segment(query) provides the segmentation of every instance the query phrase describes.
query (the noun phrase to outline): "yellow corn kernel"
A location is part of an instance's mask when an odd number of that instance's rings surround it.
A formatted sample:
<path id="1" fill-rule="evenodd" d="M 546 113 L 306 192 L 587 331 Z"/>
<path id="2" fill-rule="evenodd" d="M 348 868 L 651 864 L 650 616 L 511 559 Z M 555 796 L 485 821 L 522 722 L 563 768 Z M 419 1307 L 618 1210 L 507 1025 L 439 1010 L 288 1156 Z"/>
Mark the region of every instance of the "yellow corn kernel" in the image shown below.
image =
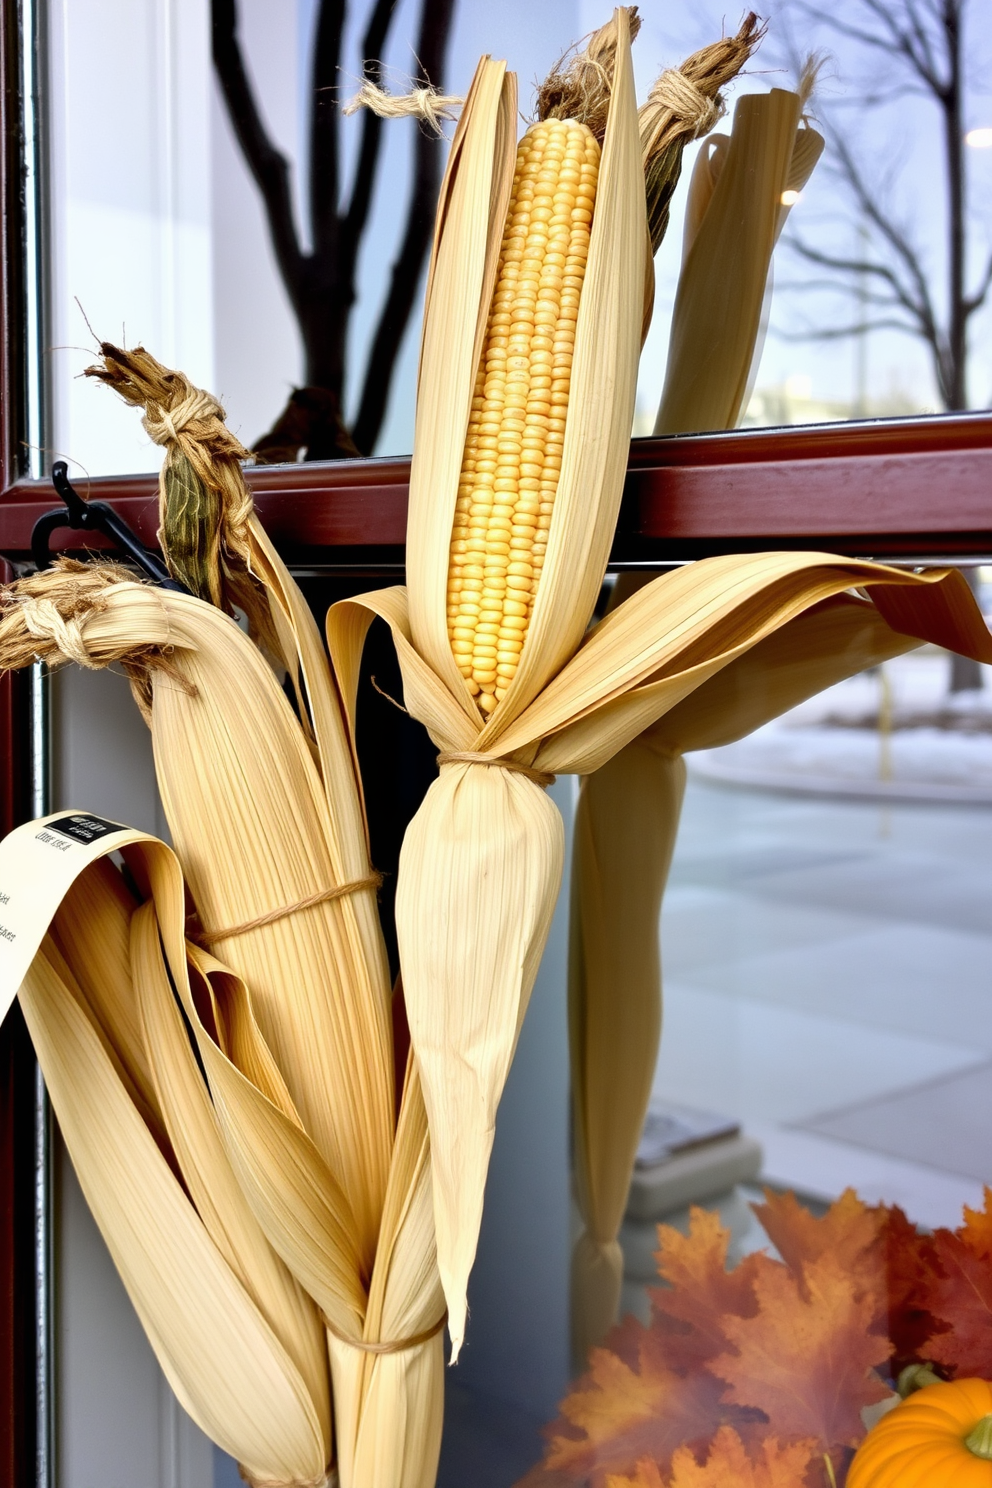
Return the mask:
<path id="1" fill-rule="evenodd" d="M 549 120 L 533 125 L 520 141 L 493 300 L 472 402 L 451 541 L 448 583 L 448 632 L 455 661 L 484 715 L 492 712 L 515 676 L 543 564 L 560 469 L 579 296 L 585 269 L 601 150 L 590 130 L 576 120 Z"/>

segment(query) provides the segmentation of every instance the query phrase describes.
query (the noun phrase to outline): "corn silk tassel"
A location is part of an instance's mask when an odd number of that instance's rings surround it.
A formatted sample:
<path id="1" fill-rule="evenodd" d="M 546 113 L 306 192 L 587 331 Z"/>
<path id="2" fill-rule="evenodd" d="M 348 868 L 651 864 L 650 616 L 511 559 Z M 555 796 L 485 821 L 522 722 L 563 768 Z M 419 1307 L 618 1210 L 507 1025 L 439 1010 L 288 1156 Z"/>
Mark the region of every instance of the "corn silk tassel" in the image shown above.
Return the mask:
<path id="1" fill-rule="evenodd" d="M 615 12 L 615 64 L 599 161 L 585 136 L 579 158 L 570 121 L 524 141 L 514 163 L 515 83 L 502 64 L 483 58 L 461 115 L 442 188 L 427 288 L 408 520 L 407 584 L 340 602 L 328 614 L 328 640 L 345 707 L 353 715 L 362 646 L 374 615 L 390 625 L 403 675 L 405 703 L 439 748 L 440 773 L 408 830 L 401 854 L 396 909 L 406 1002 L 430 1128 L 438 1257 L 455 1356 L 465 1337 L 467 1283 L 477 1243 L 496 1112 L 552 916 L 562 870 L 563 827 L 542 786 L 558 771 L 592 773 L 704 683 L 812 606 L 861 585 L 892 628 L 992 658 L 992 643 L 966 583 L 955 573 L 916 575 L 823 554 L 775 553 L 714 558 L 664 576 L 631 597 L 583 642 L 608 559 L 626 470 L 648 259 L 644 179 L 630 58 L 628 14 Z M 538 148 L 549 153 L 530 185 L 530 158 Z M 569 261 L 586 257 L 584 277 Z M 571 341 L 571 363 L 557 357 Z"/>
<path id="2" fill-rule="evenodd" d="M 215 1350 L 197 1376 L 198 1391 L 176 1391 L 206 1431 L 241 1461 L 250 1482 L 322 1484 L 331 1461 L 329 1366 L 332 1381 L 340 1484 L 429 1488 L 435 1478 L 443 1408 L 442 1298 L 436 1266 L 426 1114 L 412 1061 L 396 1124 L 389 989 L 354 757 L 320 639 L 304 600 L 255 520 L 233 448 L 208 427 L 199 449 L 208 477 L 194 494 L 214 529 L 224 533 L 232 498 L 244 514 L 232 533 L 245 552 L 258 623 L 300 692 L 300 725 L 268 661 L 228 615 L 210 603 L 135 583 L 123 572 L 69 564 L 11 587 L 0 626 L 0 665 L 23 665 L 36 656 L 97 666 L 122 663 L 150 723 L 164 808 L 197 914 L 187 925 L 179 869 L 132 869 L 145 901 L 130 908 L 133 1000 L 175 981 L 199 1055 L 198 1067 L 177 1013 L 168 1046 L 161 1020 L 145 1029 L 142 1058 L 174 1088 L 169 1134 L 180 1156 L 204 1141 L 205 1108 L 221 1143 L 228 1186 L 236 1191 L 315 1332 L 323 1391 L 320 1443 L 291 1461 L 260 1455 L 255 1444 L 277 1406 L 251 1407 L 254 1438 L 216 1418 L 223 1373 Z M 187 383 L 148 356 L 107 347 L 98 374 L 162 413 L 180 435 L 183 404 L 197 406 Z M 172 1278 L 154 1298 L 159 1309 L 197 1329 L 199 1292 L 187 1310 Z M 90 1186 L 93 1208 L 127 1283 L 130 1239 L 121 1239 Z M 203 1223 L 216 1177 L 195 1187 L 181 1170 Z M 184 1380 L 161 1352 L 161 1327 L 147 1328 L 173 1384 Z M 234 603 L 224 575 L 213 575 L 220 603 Z M 176 864 L 168 848 L 153 846 L 155 863 Z M 98 1144 L 113 1156 L 113 1127 Z M 59 1111 L 79 1095 L 71 1084 Z"/>

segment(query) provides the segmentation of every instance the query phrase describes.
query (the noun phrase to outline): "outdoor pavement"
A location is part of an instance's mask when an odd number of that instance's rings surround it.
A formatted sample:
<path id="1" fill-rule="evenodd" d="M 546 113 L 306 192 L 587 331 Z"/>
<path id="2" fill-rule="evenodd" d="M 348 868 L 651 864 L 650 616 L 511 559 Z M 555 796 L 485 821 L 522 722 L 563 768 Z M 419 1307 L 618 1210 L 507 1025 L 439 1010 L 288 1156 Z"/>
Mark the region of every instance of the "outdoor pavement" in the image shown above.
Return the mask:
<path id="1" fill-rule="evenodd" d="M 662 921 L 666 1019 L 655 1089 L 658 1098 L 735 1115 L 766 1147 L 765 1177 L 828 1199 L 850 1182 L 867 1198 L 900 1202 L 917 1223 L 957 1224 L 962 1203 L 980 1203 L 982 1181 L 992 1182 L 992 808 L 806 798 L 691 781 Z"/>

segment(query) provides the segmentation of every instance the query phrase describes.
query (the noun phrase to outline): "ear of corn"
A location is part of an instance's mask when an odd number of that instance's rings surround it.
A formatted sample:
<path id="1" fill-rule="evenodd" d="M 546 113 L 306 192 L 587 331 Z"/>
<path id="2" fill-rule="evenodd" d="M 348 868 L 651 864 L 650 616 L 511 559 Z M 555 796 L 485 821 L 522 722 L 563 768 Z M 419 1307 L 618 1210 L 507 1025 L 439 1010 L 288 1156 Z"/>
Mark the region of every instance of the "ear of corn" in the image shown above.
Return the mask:
<path id="1" fill-rule="evenodd" d="M 438 1254 L 455 1353 L 465 1332 L 465 1290 L 476 1242 L 495 1113 L 546 934 L 561 874 L 562 826 L 554 808 L 530 780 L 477 766 L 454 763 L 431 793 L 405 839 L 396 907 L 407 1004 L 431 1131 Z M 585 275 L 579 294 L 564 427 L 546 430 L 561 436 L 560 467 L 540 577 L 518 663 L 489 728 L 523 708 L 580 637 L 592 612 L 619 503 L 632 413 L 645 272 L 646 224 L 626 12 L 617 12 L 616 74 L 601 157 Z M 449 170 L 429 278 L 410 501 L 408 568 L 417 581 L 410 584 L 409 624 L 412 647 L 428 664 L 421 684 L 445 712 L 454 702 L 459 719 L 456 748 L 487 747 L 483 716 L 456 662 L 448 632 L 449 568 L 464 452 L 492 304 L 513 174 L 512 141 L 502 122 L 508 109 L 503 76 L 484 63 Z M 554 365 L 554 334 L 534 370 L 549 386 L 534 386 L 547 401 L 554 379 L 536 367 Z M 445 943 L 426 927 L 439 920 L 461 928 Z M 535 208 L 551 227 L 553 208 Z M 571 133 L 570 126 L 546 132 L 549 138 Z M 577 227 L 588 209 L 577 206 Z"/>
<path id="2" fill-rule="evenodd" d="M 448 632 L 456 663 L 486 716 L 505 695 L 516 672 L 543 565 L 560 473 L 578 311 L 587 258 L 601 151 L 589 127 L 577 121 L 553 119 L 531 126 L 520 143 L 493 301 L 472 404 L 453 525 L 448 580 Z"/>

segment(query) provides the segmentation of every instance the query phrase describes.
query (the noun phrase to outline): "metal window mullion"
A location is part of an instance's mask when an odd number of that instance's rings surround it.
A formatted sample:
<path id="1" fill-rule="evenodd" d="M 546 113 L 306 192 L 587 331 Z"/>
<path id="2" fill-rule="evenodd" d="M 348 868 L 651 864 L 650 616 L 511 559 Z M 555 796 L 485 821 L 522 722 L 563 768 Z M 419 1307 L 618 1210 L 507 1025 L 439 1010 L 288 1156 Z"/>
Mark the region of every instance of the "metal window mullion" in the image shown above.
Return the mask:
<path id="1" fill-rule="evenodd" d="M 54 1237 L 52 1112 L 41 1069 L 36 1061 L 34 1092 L 34 1145 L 33 1162 L 34 1184 L 34 1306 L 35 1328 L 35 1409 L 36 1439 L 35 1488 L 56 1488 L 55 1447 L 56 1443 L 54 1321 Z M 51 768 L 50 679 L 46 665 L 37 661 L 30 670 L 30 759 L 32 816 L 43 816 L 52 809 Z"/>

